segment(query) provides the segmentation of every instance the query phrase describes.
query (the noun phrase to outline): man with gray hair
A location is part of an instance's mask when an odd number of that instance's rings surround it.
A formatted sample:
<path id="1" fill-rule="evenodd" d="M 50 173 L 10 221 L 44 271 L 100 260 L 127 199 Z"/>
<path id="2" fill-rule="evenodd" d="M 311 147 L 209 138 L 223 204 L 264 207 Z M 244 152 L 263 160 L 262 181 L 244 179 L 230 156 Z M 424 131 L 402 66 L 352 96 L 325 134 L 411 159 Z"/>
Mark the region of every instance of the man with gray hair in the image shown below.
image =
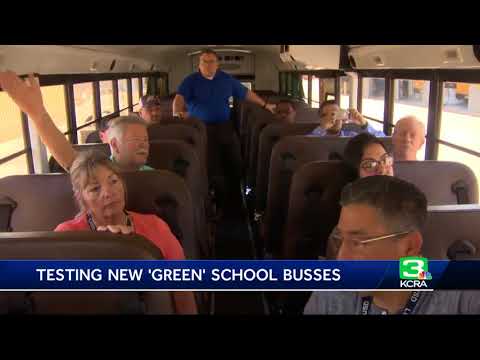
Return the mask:
<path id="1" fill-rule="evenodd" d="M 403 180 L 394 177 L 381 175 L 365 177 L 347 185 L 342 191 L 340 203 L 342 207 L 339 221 L 331 236 L 336 237 L 341 244 L 337 260 L 395 260 L 409 256 L 421 256 L 422 240 L 421 230 L 427 215 L 427 201 L 425 195 L 413 185 Z M 428 314 L 480 314 L 480 293 L 476 291 L 435 291 L 431 292 L 387 291 L 379 291 L 369 292 L 314 292 L 304 310 L 304 314 Z"/>
<path id="2" fill-rule="evenodd" d="M 111 151 L 111 160 L 115 162 L 123 171 L 134 171 L 138 170 L 143 171 L 155 169 L 145 165 L 149 154 L 149 142 L 146 121 L 136 116 L 122 116 L 112 120 L 107 133 L 108 141 Z"/>
<path id="3" fill-rule="evenodd" d="M 394 157 L 395 161 L 404 160 L 412 161 L 417 160 L 417 152 L 421 149 L 425 142 L 425 125 L 414 116 L 407 116 L 402 118 L 396 123 L 392 137 L 394 152 Z"/>
<path id="4" fill-rule="evenodd" d="M 57 127 L 45 108 L 38 80 L 31 73 L 26 81 L 22 80 L 12 71 L 0 72 L 0 86 L 29 118 L 34 124 L 42 141 L 47 147 L 57 161 L 65 170 L 69 170 L 77 154 L 72 145 Z M 116 162 L 121 169 L 125 171 L 146 170 L 154 170 L 145 165 L 148 157 L 149 148 L 147 128 L 145 121 L 136 116 L 127 116 L 113 119 L 108 123 L 107 137 L 112 153 L 112 160 Z"/>

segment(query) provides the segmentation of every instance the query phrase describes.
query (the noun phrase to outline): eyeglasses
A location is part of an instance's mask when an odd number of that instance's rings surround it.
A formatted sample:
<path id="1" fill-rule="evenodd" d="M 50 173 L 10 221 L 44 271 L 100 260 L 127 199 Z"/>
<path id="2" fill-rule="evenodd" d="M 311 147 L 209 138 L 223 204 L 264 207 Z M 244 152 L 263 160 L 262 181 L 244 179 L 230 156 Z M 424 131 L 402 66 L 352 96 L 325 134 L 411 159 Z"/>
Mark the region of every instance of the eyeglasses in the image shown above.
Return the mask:
<path id="1" fill-rule="evenodd" d="M 358 247 L 359 246 L 382 240 L 406 235 L 412 232 L 412 230 L 408 230 L 408 231 L 397 232 L 389 234 L 362 239 L 351 239 L 350 242 L 354 244 L 353 245 Z M 338 244 L 342 243 L 344 239 L 339 235 L 337 228 L 335 228 L 332 232 L 330 236 L 330 239 Z"/>
<path id="2" fill-rule="evenodd" d="M 385 153 L 377 162 L 377 160 L 369 159 L 363 160 L 360 164 L 360 168 L 361 168 L 367 172 L 375 172 L 380 165 L 381 162 L 384 166 L 392 166 L 393 164 L 393 158 L 389 153 Z"/>

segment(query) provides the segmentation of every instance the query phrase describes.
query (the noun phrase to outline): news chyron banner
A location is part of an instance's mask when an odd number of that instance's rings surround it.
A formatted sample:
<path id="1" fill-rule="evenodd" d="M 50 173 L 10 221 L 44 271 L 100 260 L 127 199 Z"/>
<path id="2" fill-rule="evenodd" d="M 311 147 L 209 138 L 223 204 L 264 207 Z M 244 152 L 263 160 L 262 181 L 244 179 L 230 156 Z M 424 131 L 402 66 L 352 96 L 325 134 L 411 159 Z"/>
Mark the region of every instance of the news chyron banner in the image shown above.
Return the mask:
<path id="1" fill-rule="evenodd" d="M 0 290 L 54 290 L 59 291 L 80 290 L 125 291 L 142 290 L 165 291 L 171 290 L 236 291 L 266 291 L 355 290 L 414 289 L 423 290 L 446 289 L 480 289 L 480 261 L 450 261 L 430 260 L 420 257 L 409 257 L 394 261 L 227 261 L 222 260 L 204 261 L 94 261 L 11 260 L 0 261 Z"/>

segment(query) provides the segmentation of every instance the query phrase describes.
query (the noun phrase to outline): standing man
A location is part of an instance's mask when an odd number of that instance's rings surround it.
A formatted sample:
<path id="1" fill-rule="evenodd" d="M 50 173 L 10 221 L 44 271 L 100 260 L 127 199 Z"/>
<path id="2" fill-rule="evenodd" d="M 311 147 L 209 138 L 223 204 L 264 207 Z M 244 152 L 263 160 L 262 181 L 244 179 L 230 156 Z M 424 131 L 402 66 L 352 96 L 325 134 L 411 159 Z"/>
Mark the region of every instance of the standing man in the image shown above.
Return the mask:
<path id="1" fill-rule="evenodd" d="M 225 168 L 229 187 L 229 194 L 236 192 L 243 169 L 240 148 L 239 140 L 235 132 L 233 123 L 230 119 L 229 97 L 252 102 L 273 113 L 275 108 L 275 104 L 269 104 L 253 92 L 249 90 L 233 77 L 219 69 L 218 58 L 217 54 L 212 49 L 204 49 L 200 55 L 199 71 L 186 77 L 180 85 L 173 103 L 173 115 L 183 118 L 191 116 L 199 119 L 207 125 L 208 143 L 208 159 L 209 175 L 211 179 L 220 169 Z"/>

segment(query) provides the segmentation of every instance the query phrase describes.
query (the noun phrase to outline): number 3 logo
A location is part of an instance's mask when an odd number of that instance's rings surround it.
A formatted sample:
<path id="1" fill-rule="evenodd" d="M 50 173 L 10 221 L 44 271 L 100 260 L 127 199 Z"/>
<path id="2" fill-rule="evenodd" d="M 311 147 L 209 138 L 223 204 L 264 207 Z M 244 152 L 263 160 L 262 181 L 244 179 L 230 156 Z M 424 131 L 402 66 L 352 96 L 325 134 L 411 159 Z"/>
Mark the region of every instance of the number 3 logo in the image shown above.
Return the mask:
<path id="1" fill-rule="evenodd" d="M 428 263 L 426 258 L 416 257 L 410 257 L 406 258 L 400 258 L 400 279 L 418 279 L 420 273 L 428 271 Z"/>

